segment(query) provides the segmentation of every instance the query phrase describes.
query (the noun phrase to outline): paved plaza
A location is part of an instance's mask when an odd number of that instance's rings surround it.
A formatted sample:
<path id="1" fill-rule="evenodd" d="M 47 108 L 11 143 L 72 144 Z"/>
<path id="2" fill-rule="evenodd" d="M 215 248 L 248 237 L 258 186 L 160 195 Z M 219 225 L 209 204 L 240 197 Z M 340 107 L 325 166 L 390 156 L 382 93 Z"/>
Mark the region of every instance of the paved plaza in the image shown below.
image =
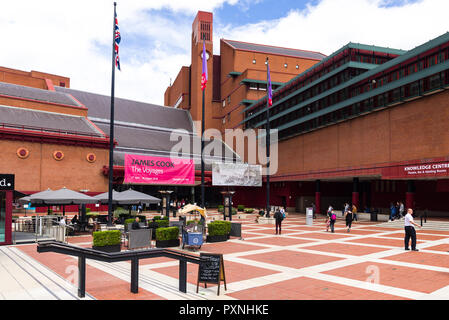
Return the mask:
<path id="1" fill-rule="evenodd" d="M 227 288 L 225 292 L 223 283 L 218 297 L 216 285 L 201 286 L 197 295 L 196 289 L 198 265 L 188 264 L 187 277 L 188 285 L 186 294 L 178 291 L 178 261 L 165 258 L 144 259 L 140 261 L 139 278 L 139 294 L 130 293 L 130 262 L 106 263 L 87 259 L 86 299 L 110 300 L 114 299 L 131 300 L 275 300 L 449 300 L 449 231 L 444 227 L 446 222 L 429 220 L 422 230 L 417 229 L 418 246 L 419 252 L 405 251 L 403 243 L 404 231 L 400 223 L 354 222 L 352 230 L 348 233 L 342 220 L 337 220 L 335 233 L 326 232 L 325 219 L 318 217 L 312 226 L 307 226 L 304 215 L 291 215 L 284 220 L 282 227 L 282 235 L 275 235 L 274 225 L 264 225 L 255 223 L 255 215 L 246 215 L 239 219 L 237 214 L 232 221 L 242 223 L 242 239 L 232 238 L 226 242 L 204 244 L 199 251 L 182 250 L 194 254 L 201 252 L 223 253 Z M 0 299 L 59 299 L 64 300 L 77 299 L 77 258 L 54 253 L 37 253 L 35 244 L 22 245 L 0 247 Z M 92 237 L 87 235 L 69 238 L 69 243 L 90 248 Z"/>

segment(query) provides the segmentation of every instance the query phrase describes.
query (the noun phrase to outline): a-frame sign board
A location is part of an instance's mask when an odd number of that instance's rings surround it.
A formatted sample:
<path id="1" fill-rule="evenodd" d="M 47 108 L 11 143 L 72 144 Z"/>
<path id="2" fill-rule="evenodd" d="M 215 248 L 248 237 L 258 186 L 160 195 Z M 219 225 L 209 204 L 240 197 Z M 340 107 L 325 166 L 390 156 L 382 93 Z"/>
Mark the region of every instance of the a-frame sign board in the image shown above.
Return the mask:
<path id="1" fill-rule="evenodd" d="M 227 290 L 226 285 L 225 271 L 224 267 L 223 254 L 218 254 L 200 253 L 200 257 L 201 261 L 199 266 L 198 273 L 197 288 L 196 293 L 198 293 L 200 283 L 204 283 L 205 288 L 207 288 L 207 283 L 212 283 L 218 285 L 217 296 L 220 292 L 221 281 L 223 281 L 225 290 Z"/>

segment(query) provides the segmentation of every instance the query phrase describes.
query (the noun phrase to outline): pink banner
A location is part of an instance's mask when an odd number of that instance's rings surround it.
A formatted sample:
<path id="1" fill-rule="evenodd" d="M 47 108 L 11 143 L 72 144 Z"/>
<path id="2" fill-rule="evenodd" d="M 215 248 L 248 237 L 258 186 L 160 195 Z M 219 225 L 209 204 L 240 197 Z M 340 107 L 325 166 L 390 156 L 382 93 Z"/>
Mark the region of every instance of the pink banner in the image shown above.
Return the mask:
<path id="1" fill-rule="evenodd" d="M 158 157 L 127 154 L 125 156 L 125 171 L 124 184 L 150 184 L 173 185 L 185 184 L 188 185 L 194 185 L 195 181 L 195 168 L 194 161 L 189 159 Z"/>

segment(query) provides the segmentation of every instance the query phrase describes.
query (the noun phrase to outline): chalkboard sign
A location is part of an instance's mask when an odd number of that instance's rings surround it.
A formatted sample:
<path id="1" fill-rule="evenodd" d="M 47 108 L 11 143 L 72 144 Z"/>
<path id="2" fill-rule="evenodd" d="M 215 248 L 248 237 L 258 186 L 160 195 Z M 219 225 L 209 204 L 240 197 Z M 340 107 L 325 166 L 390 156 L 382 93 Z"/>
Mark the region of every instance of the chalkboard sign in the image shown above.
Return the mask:
<path id="1" fill-rule="evenodd" d="M 198 271 L 197 292 L 198 294 L 199 282 L 205 283 L 204 284 L 207 289 L 207 283 L 218 284 L 218 289 L 217 294 L 219 295 L 221 281 L 224 281 L 225 289 L 226 291 L 226 284 L 224 267 L 223 256 L 222 254 L 216 254 L 200 253 L 200 263 Z"/>

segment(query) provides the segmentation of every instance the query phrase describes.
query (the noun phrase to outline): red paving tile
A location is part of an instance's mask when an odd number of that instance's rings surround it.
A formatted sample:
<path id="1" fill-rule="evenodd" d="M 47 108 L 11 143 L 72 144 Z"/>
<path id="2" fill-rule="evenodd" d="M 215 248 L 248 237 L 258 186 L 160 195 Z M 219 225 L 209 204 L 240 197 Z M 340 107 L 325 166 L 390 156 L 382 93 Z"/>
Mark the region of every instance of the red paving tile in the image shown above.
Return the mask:
<path id="1" fill-rule="evenodd" d="M 400 266 L 388 264 L 388 262 L 382 263 L 366 262 L 332 270 L 322 273 L 362 281 L 375 281 L 379 284 L 403 289 L 416 291 L 426 293 L 431 293 L 448 285 L 449 285 L 449 278 L 448 273 Z"/>
<path id="2" fill-rule="evenodd" d="M 368 237 L 370 238 L 357 239 L 357 242 L 361 243 L 386 246 L 395 247 L 405 248 L 404 247 L 404 240 L 402 239 L 388 239 L 382 238 Z M 423 241 L 417 240 L 417 244 L 422 243 L 423 243 Z"/>
<path id="3" fill-rule="evenodd" d="M 307 240 L 292 238 L 281 237 L 277 236 L 279 237 L 273 237 L 257 239 L 253 239 L 247 240 L 253 243 L 260 243 L 278 246 L 289 246 L 302 244 L 310 242 L 311 241 Z"/>
<path id="4" fill-rule="evenodd" d="M 118 299 L 125 300 L 160 300 L 164 298 L 145 290 L 139 287 L 139 293 L 135 294 L 130 292 L 130 283 L 124 281 L 96 268 L 86 264 L 86 292 L 99 300 L 114 300 Z M 77 259 L 68 256 L 55 253 L 37 253 L 36 249 L 36 245 L 16 247 L 42 264 L 46 266 L 64 278 L 70 278 L 76 287 L 74 279 L 77 274 Z"/>
<path id="5" fill-rule="evenodd" d="M 383 258 L 383 259 L 390 260 L 405 262 L 418 264 L 438 267 L 449 268 L 449 254 L 444 254 L 424 252 L 411 252 L 413 251 L 405 252 L 397 255 L 396 255 Z M 449 273 L 447 277 L 449 280 Z"/>
<path id="6" fill-rule="evenodd" d="M 237 299 L 250 300 L 406 300 L 403 298 L 368 290 L 351 287 L 335 283 L 304 277 L 288 280 L 264 286 L 257 287 L 228 294 L 230 296 Z"/>
<path id="7" fill-rule="evenodd" d="M 352 238 L 352 235 L 347 233 L 333 233 L 329 232 L 318 232 L 308 233 L 297 235 L 290 235 L 293 237 L 306 238 L 310 239 L 329 240 L 333 240 L 347 238 Z"/>
<path id="8" fill-rule="evenodd" d="M 226 254 L 241 252 L 245 252 L 254 250 L 265 249 L 265 247 L 261 246 L 247 244 L 243 243 L 239 243 L 231 242 L 227 241 L 229 242 L 207 243 L 203 244 L 201 248 L 201 252 L 217 253 Z"/>
<path id="9" fill-rule="evenodd" d="M 253 231 L 253 232 L 261 234 L 272 235 L 276 235 L 276 230 L 274 226 L 272 228 L 255 231 Z M 297 230 L 291 230 L 282 228 L 282 234 L 290 234 L 300 232 Z"/>
<path id="10" fill-rule="evenodd" d="M 280 272 L 277 271 L 263 268 L 234 262 L 224 260 L 224 267 L 225 271 L 226 283 L 230 283 L 235 282 L 246 280 L 253 278 L 261 277 L 275 274 Z M 187 267 L 187 281 L 193 284 L 197 284 L 198 276 L 198 265 L 189 263 Z M 179 277 L 179 266 L 171 266 L 173 267 L 154 268 L 152 270 L 171 277 L 175 278 Z M 208 287 L 214 285 L 212 284 L 208 284 Z"/>
<path id="11" fill-rule="evenodd" d="M 445 252 L 449 252 L 449 244 L 439 244 L 441 245 L 437 245 L 432 247 L 427 247 L 426 250 L 441 251 Z"/>
<path id="12" fill-rule="evenodd" d="M 379 252 L 389 250 L 389 249 L 374 247 L 354 244 L 346 243 L 348 244 L 334 243 L 329 244 L 310 246 L 301 247 L 301 249 L 315 250 L 319 251 L 350 255 L 357 256 L 361 256 Z"/>
<path id="13" fill-rule="evenodd" d="M 448 238 L 444 236 L 431 235 L 422 233 L 418 231 L 416 233 L 417 235 L 417 239 L 420 240 L 427 240 L 432 241 L 444 239 Z M 402 238 L 403 240 L 405 233 L 403 232 L 399 233 L 395 233 L 386 235 L 381 235 L 381 237 L 387 237 L 398 238 Z"/>
<path id="14" fill-rule="evenodd" d="M 375 232 L 361 229 L 351 229 L 350 232 L 350 234 L 355 235 L 366 235 L 375 234 Z M 337 228 L 336 233 L 342 233 L 346 234 L 347 232 L 347 228 L 343 228 L 345 229 L 338 229 Z"/>
<path id="15" fill-rule="evenodd" d="M 297 268 L 297 269 L 326 263 L 334 261 L 341 260 L 340 258 L 332 257 L 324 255 L 299 252 L 288 250 L 283 250 L 279 251 L 271 252 L 268 254 L 262 254 L 248 255 L 243 258 L 258 261 L 293 268 Z"/>
<path id="16" fill-rule="evenodd" d="M 87 236 L 83 236 L 69 237 L 67 238 L 67 242 L 72 244 L 88 242 L 92 243 L 92 239 L 93 239 L 91 235 L 85 235 Z"/>

